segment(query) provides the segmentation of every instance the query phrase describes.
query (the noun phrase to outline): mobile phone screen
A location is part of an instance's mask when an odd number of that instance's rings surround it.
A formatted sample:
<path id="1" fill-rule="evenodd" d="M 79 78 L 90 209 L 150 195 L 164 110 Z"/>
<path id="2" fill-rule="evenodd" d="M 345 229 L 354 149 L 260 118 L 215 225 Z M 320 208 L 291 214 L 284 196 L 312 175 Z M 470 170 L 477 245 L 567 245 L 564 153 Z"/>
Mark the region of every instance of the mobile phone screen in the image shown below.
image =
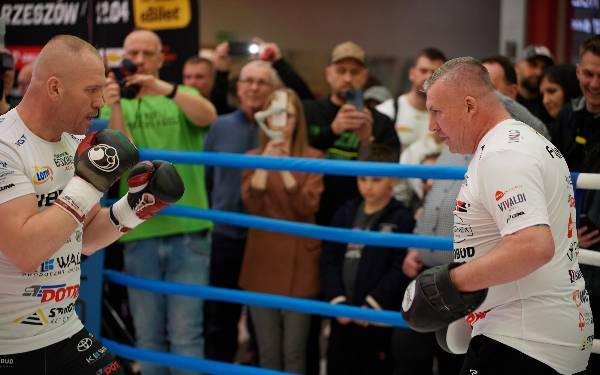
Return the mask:
<path id="1" fill-rule="evenodd" d="M 232 56 L 249 56 L 250 54 L 250 42 L 238 41 L 230 41 L 228 42 L 229 46 L 229 55 Z"/>
<path id="2" fill-rule="evenodd" d="M 358 90 L 349 90 L 346 94 L 346 103 L 354 105 L 358 111 L 363 111 L 364 107 L 364 102 L 363 95 L 362 91 Z"/>

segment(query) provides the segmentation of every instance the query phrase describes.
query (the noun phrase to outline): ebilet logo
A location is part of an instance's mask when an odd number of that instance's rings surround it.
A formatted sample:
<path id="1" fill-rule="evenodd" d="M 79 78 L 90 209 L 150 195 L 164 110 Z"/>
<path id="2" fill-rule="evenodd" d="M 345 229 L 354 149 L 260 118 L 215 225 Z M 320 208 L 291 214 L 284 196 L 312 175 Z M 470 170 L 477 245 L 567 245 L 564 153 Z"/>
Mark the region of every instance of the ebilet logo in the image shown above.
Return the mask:
<path id="1" fill-rule="evenodd" d="M 119 160 L 117 151 L 114 147 L 104 144 L 99 144 L 88 150 L 88 156 L 90 161 L 94 166 L 102 171 L 107 172 L 111 172 L 117 169 L 119 165 Z"/>

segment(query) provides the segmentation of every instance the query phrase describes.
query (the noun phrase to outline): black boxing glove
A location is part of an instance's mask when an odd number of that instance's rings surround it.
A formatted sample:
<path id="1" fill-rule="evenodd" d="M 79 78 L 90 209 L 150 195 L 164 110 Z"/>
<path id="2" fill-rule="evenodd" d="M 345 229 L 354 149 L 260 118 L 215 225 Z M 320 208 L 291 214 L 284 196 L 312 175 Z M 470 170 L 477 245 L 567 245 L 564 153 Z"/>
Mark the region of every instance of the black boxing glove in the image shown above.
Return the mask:
<path id="1" fill-rule="evenodd" d="M 102 196 L 121 175 L 135 164 L 139 158 L 138 149 L 121 133 L 112 129 L 104 129 L 99 131 L 91 133 L 82 140 L 77 149 L 74 161 L 75 175 L 64 188 L 62 193 L 55 203 L 82 224 L 85 219 L 85 214 L 99 201 Z"/>
<path id="2" fill-rule="evenodd" d="M 148 161 L 143 161 L 137 164 L 131 171 L 128 178 L 129 192 L 110 207 L 110 221 L 122 232 L 128 232 L 144 221 L 150 218 L 163 208 L 175 203 L 183 196 L 185 188 L 182 180 L 172 163 L 158 160 L 152 162 Z"/>
<path id="3" fill-rule="evenodd" d="M 461 263 L 449 263 L 449 264 L 433 267 L 423 272 L 414 280 L 406 288 L 402 305 L 402 316 L 409 327 L 418 332 L 433 332 L 441 329 L 472 312 L 480 306 L 486 298 L 488 289 L 471 292 L 459 292 L 450 279 L 450 270 L 461 265 Z"/>

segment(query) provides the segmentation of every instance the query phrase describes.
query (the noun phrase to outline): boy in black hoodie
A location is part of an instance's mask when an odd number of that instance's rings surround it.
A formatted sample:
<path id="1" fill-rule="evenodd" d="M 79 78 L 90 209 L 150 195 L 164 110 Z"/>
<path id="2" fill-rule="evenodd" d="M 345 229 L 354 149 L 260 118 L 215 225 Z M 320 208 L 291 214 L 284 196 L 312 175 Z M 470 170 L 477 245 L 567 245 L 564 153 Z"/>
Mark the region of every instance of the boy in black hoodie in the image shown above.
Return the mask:
<path id="1" fill-rule="evenodd" d="M 406 253 L 405 249 L 390 247 L 375 247 L 367 245 L 324 241 L 322 246 L 321 265 L 321 285 L 323 297 L 332 303 L 341 303 L 379 310 L 400 310 L 403 292 L 409 280 L 402 271 L 402 264 Z M 390 339 L 393 328 L 343 317 L 332 319 L 327 358 L 327 373 L 330 375 L 345 374 L 392 374 L 393 362 L 390 353 Z M 392 197 L 392 188 L 397 181 L 393 178 L 375 177 L 357 177 L 357 184 L 362 197 L 347 202 L 337 210 L 333 218 L 332 226 L 374 231 L 412 233 L 414 225 L 413 213 Z M 377 162 L 398 162 L 397 153 L 386 145 L 371 144 L 363 160 Z"/>

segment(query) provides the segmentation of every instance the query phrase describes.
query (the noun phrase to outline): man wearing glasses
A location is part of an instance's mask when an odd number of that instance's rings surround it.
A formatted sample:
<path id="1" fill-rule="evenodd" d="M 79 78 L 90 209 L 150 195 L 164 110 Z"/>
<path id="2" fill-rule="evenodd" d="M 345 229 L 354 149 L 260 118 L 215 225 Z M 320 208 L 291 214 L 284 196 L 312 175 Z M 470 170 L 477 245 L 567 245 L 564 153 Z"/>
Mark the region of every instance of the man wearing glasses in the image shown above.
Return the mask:
<path id="1" fill-rule="evenodd" d="M 254 114 L 263 109 L 266 101 L 279 81 L 269 62 L 255 60 L 246 64 L 242 69 L 236 88 L 240 107 L 232 113 L 219 116 L 208 133 L 205 144 L 205 151 L 236 153 L 244 153 L 258 146 L 259 127 L 255 124 Z M 211 256 L 209 279 L 209 285 L 239 290 L 238 281 L 246 239 L 246 229 L 239 227 L 219 223 L 215 223 L 212 233 Z M 233 362 L 237 350 L 238 328 L 242 305 L 215 301 L 207 301 L 206 306 L 207 317 L 206 334 L 206 357 L 215 360 Z M 240 196 L 241 170 L 236 168 L 207 167 L 206 181 L 211 201 L 211 209 L 234 212 L 244 212 Z"/>

